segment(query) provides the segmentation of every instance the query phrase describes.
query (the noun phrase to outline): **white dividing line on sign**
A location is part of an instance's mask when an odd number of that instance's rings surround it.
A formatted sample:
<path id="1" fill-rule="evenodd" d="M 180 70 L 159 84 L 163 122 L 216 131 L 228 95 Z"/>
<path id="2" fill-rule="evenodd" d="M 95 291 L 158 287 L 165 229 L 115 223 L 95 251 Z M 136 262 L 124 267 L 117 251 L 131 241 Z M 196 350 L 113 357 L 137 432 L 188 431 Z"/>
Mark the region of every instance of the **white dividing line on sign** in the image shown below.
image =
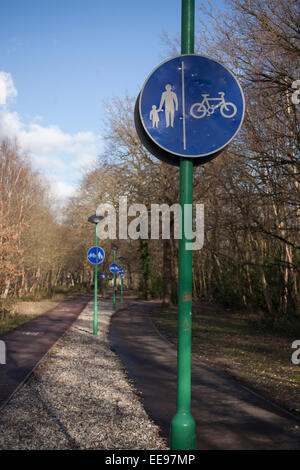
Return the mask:
<path id="1" fill-rule="evenodd" d="M 185 94 L 184 75 L 184 61 L 182 61 L 182 99 L 183 117 L 183 145 L 185 151 L 186 149 L 186 132 L 185 113 Z"/>

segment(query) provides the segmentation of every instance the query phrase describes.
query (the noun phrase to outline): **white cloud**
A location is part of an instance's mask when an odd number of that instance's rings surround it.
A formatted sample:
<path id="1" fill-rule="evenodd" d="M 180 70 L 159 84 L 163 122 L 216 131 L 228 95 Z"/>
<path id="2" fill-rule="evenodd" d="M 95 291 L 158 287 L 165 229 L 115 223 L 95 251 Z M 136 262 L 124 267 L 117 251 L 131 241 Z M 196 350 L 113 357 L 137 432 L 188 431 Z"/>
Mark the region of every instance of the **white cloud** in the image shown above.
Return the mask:
<path id="1" fill-rule="evenodd" d="M 68 183 L 64 181 L 58 179 L 52 175 L 48 175 L 46 179 L 49 183 L 50 191 L 50 198 L 52 206 L 57 212 L 58 218 L 61 209 L 63 208 L 68 201 L 68 198 L 74 196 L 76 192 L 76 186 Z"/>
<path id="2" fill-rule="evenodd" d="M 0 112 L 0 139 L 5 138 L 17 138 L 19 144 L 25 152 L 28 152 L 32 157 L 33 163 L 42 169 L 49 169 L 63 170 L 70 167 L 76 170 L 83 168 L 89 168 L 95 161 L 101 147 L 102 137 L 89 131 L 71 134 L 63 132 L 59 127 L 55 125 L 45 126 L 32 122 L 26 126 L 20 119 L 19 115 L 15 112 L 11 113 L 7 109 Z"/>
<path id="3" fill-rule="evenodd" d="M 96 156 L 101 138 L 95 135 L 91 132 L 81 132 L 73 134 L 64 133 L 57 125 L 44 126 L 34 123 L 30 123 L 27 129 L 20 130 L 19 135 L 20 144 L 24 149 L 36 154 L 43 155 L 47 155 L 51 154 L 57 155 L 61 154 L 66 155 L 72 155 L 77 157 L 84 156 L 88 153 Z"/>
<path id="4" fill-rule="evenodd" d="M 0 105 L 6 105 L 9 98 L 18 96 L 17 95 L 17 91 L 14 85 L 12 78 L 10 74 L 3 71 L 0 71 Z"/>
<path id="5" fill-rule="evenodd" d="M 91 152 L 89 153 L 83 153 L 79 155 L 77 159 L 72 162 L 72 167 L 75 169 L 80 169 L 85 170 L 91 168 L 95 165 L 96 160 L 96 156 L 95 153 Z"/>
<path id="6" fill-rule="evenodd" d="M 82 131 L 75 133 L 66 133 L 57 125 L 41 125 L 42 116 L 31 117 L 28 123 L 23 121 L 17 112 L 10 112 L 5 106 L 7 102 L 8 98 L 17 96 L 17 92 L 10 74 L 0 71 L 0 105 L 2 105 L 2 111 L 0 107 L 0 140 L 4 138 L 16 138 L 21 148 L 26 152 L 32 156 L 32 161 L 35 167 L 41 170 L 46 176 L 50 177 L 51 183 L 54 193 L 59 197 L 64 197 L 73 194 L 74 187 L 69 184 L 70 178 L 74 181 L 80 177 L 80 170 L 88 168 L 92 166 L 101 150 L 102 140 L 101 136 L 97 135 L 90 131 Z M 55 174 L 55 180 L 51 178 Z M 56 182 L 59 176 L 59 183 Z"/>
<path id="7" fill-rule="evenodd" d="M 62 172 L 66 171 L 68 169 L 68 165 L 60 158 L 54 155 L 46 155 L 40 156 L 32 153 L 31 158 L 32 162 L 35 167 L 36 168 L 41 170 L 45 173 Z"/>
<path id="8" fill-rule="evenodd" d="M 70 134 L 63 132 L 57 125 L 42 126 L 33 122 L 26 126 L 21 120 L 17 113 L 11 113 L 5 109 L 0 114 L 0 138 L 8 137 L 12 138 L 16 137 L 24 151 L 37 156 L 50 156 L 48 155 L 64 158 L 68 155 L 76 159 L 70 165 L 77 167 L 81 166 L 80 163 L 81 158 L 84 166 L 88 159 L 91 161 L 95 159 L 99 152 L 102 140 L 101 136 L 93 134 L 93 132 L 81 132 Z"/>
<path id="9" fill-rule="evenodd" d="M 19 135 L 20 142 L 23 148 L 33 153 L 38 154 L 46 155 L 60 152 L 64 148 L 69 145 L 71 138 L 69 135 L 65 134 L 56 126 L 52 126 L 44 127 L 38 124 L 33 123 L 28 126 L 28 130 L 23 129 Z"/>
<path id="10" fill-rule="evenodd" d="M 55 197 L 61 200 L 66 199 L 69 197 L 74 195 L 75 193 L 76 188 L 73 186 L 62 181 L 52 182 L 51 189 L 54 196 Z"/>
<path id="11" fill-rule="evenodd" d="M 13 138 L 19 136 L 20 133 L 22 128 L 22 124 L 17 113 L 16 112 L 10 113 L 9 111 L 3 110 L 4 111 L 0 111 L 0 137 L 1 139 L 6 138 Z"/>

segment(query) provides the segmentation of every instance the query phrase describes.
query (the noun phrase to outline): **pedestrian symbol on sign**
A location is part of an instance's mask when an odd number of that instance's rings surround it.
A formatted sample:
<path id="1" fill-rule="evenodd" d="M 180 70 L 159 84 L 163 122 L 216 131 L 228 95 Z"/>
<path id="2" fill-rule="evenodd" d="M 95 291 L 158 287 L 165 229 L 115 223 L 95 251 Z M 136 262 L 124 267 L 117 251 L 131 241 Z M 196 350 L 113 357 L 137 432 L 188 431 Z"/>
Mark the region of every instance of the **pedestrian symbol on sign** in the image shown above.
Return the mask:
<path id="1" fill-rule="evenodd" d="M 170 123 L 170 118 L 171 120 L 171 127 L 174 127 L 174 124 L 175 110 L 178 111 L 178 101 L 177 96 L 175 92 L 172 92 L 172 87 L 169 83 L 165 87 L 166 91 L 162 93 L 160 104 L 158 111 L 158 112 L 162 111 L 162 107 L 165 106 L 165 111 L 166 127 L 169 127 Z"/>
<path id="2" fill-rule="evenodd" d="M 150 114 L 150 119 L 151 119 L 153 124 L 152 126 L 154 129 L 154 127 L 158 128 L 159 119 L 158 110 L 157 110 L 155 105 L 153 105 Z"/>
<path id="3" fill-rule="evenodd" d="M 143 143 L 150 152 L 162 159 L 175 164 L 179 164 L 178 157 L 196 158 L 203 157 L 207 160 L 213 158 L 229 144 L 240 129 L 243 120 L 245 107 L 243 93 L 239 83 L 231 72 L 224 66 L 215 60 L 202 56 L 189 54 L 177 56 L 162 63 L 149 75 L 142 89 L 138 99 L 135 114 L 136 129 Z"/>

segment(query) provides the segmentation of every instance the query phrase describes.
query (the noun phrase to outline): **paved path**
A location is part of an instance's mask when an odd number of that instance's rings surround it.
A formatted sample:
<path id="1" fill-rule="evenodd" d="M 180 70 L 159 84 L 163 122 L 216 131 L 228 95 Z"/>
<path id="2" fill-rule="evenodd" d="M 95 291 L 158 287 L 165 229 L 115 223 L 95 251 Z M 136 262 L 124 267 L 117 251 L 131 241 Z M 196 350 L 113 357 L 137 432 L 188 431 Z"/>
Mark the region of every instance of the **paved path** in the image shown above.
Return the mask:
<path id="1" fill-rule="evenodd" d="M 52 309 L 39 316 L 0 336 L 0 339 L 4 341 L 6 345 L 6 365 L 0 365 L 0 409 L 4 406 L 14 393 L 24 382 L 34 368 L 47 352 L 73 323 L 91 298 L 91 295 L 81 295 L 69 301 L 64 301 Z"/>
<path id="2" fill-rule="evenodd" d="M 192 365 L 192 414 L 197 424 L 197 449 L 239 449 L 243 450 L 262 449 L 266 450 L 287 449 L 300 449 L 300 420 L 240 384 L 225 373 L 221 373 L 193 358 Z M 175 412 L 176 396 L 176 348 L 160 335 L 147 314 L 155 304 L 147 302 L 135 302 L 130 308 L 121 310 L 112 317 L 110 339 L 112 346 L 121 358 L 137 389 L 142 392 L 145 409 L 161 428 L 163 436 L 169 437 L 169 424 Z"/>

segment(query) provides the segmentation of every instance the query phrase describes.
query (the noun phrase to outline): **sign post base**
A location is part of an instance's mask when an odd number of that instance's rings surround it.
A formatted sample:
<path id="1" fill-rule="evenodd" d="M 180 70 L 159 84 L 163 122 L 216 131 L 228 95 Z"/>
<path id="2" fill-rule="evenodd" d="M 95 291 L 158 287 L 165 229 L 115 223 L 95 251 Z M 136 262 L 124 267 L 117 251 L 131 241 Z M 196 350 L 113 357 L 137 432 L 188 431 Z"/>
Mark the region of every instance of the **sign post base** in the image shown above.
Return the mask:
<path id="1" fill-rule="evenodd" d="M 196 425 L 194 419 L 189 411 L 180 411 L 176 413 L 171 422 L 170 429 L 170 446 L 172 450 L 196 450 Z"/>

